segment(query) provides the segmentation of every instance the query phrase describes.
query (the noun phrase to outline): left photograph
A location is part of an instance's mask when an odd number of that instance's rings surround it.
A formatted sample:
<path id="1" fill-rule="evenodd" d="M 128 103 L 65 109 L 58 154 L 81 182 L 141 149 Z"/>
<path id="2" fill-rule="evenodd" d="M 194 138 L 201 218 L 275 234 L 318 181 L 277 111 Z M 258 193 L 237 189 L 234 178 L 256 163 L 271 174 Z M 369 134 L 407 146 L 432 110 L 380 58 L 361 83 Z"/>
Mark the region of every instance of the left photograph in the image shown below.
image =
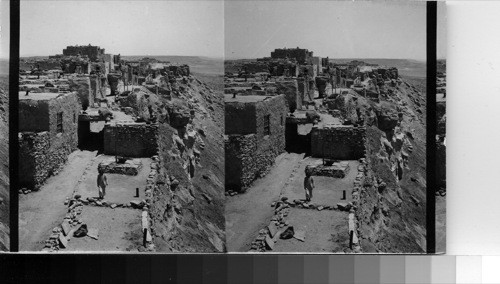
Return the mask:
<path id="1" fill-rule="evenodd" d="M 10 19 L 10 5 L 9 1 L 1 1 L 0 4 L 0 33 L 0 251 L 10 251 L 10 220 L 9 169 L 9 142 L 8 144 L 9 133 L 9 71 Z"/>
<path id="2" fill-rule="evenodd" d="M 19 251 L 68 252 L 104 252 L 216 253 L 226 251 L 224 207 L 224 155 L 223 140 L 224 128 L 223 89 L 224 3 L 220 1 L 179 2 L 135 1 L 22 1 L 20 9 L 19 114 Z M 1 204 L 2 220 L 5 204 Z M 4 124 L 0 124 L 3 138 Z"/>

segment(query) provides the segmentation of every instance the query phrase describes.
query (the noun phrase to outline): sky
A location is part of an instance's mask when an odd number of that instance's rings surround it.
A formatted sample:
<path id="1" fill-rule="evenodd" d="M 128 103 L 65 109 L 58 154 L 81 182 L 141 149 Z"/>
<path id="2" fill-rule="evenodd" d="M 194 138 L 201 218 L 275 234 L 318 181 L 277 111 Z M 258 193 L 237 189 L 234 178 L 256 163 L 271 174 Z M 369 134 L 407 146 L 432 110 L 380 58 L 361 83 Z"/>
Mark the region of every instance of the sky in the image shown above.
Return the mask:
<path id="1" fill-rule="evenodd" d="M 20 12 L 20 56 L 44 56 L 60 54 L 67 45 L 95 45 L 105 48 L 106 53 L 126 55 L 176 55 L 189 56 L 224 57 L 224 1 L 21 1 Z"/>
<path id="2" fill-rule="evenodd" d="M 0 58 L 5 59 L 9 59 L 10 31 L 10 5 L 10 1 L 0 1 Z"/>
<path id="3" fill-rule="evenodd" d="M 426 7 L 424 2 L 399 3 L 390 1 L 367 2 L 363 1 L 341 1 L 335 2 L 315 1 L 229 1 L 225 3 L 225 52 L 226 58 L 255 58 L 267 56 L 276 48 L 307 48 L 317 56 L 336 58 L 387 58 L 425 60 L 426 56 Z M 437 57 L 442 57 L 446 54 L 440 51 Z"/>
<path id="4" fill-rule="evenodd" d="M 437 58 L 440 59 L 446 59 L 447 43 L 447 10 L 446 3 L 444 2 L 439 2 L 437 8 Z"/>

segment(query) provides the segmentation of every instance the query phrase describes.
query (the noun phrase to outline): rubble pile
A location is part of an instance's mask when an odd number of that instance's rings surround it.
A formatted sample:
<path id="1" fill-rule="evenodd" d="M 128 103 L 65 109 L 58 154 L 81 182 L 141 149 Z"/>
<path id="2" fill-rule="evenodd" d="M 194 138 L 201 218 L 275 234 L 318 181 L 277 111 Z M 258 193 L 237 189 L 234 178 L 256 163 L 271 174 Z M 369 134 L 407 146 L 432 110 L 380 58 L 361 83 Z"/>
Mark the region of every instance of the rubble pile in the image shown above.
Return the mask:
<path id="1" fill-rule="evenodd" d="M 106 161 L 99 163 L 98 167 L 98 171 L 101 172 L 101 171 L 105 173 L 113 173 L 126 175 L 130 175 L 134 176 L 138 174 L 138 173 L 142 167 L 142 163 L 138 160 L 134 159 L 130 160 L 126 160 L 126 161 L 122 163 L 114 161 L 114 159 L 112 160 Z"/>

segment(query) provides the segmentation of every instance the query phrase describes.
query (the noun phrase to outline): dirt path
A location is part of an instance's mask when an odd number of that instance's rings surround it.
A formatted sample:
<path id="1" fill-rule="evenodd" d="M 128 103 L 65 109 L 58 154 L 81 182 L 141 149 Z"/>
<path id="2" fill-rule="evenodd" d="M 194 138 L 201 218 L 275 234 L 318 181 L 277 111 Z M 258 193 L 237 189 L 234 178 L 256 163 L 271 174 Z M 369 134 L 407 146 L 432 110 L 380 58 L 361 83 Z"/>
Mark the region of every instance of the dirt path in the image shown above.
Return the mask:
<path id="1" fill-rule="evenodd" d="M 141 215 L 141 210 L 126 208 L 118 208 L 112 209 L 108 207 L 84 206 L 81 218 L 82 223 L 87 224 L 89 229 L 98 229 L 98 238 L 97 240 L 87 236 L 80 238 L 73 237 L 68 243 L 68 248 L 59 252 L 76 251 L 90 251 L 99 252 L 103 251 L 110 252 L 114 251 L 119 252 L 129 251 L 133 252 L 137 252 L 137 248 L 141 245 L 142 236 Z"/>
<path id="2" fill-rule="evenodd" d="M 436 196 L 436 251 L 439 252 L 445 252 L 446 250 L 446 197 L 438 196 Z"/>
<path id="3" fill-rule="evenodd" d="M 303 242 L 294 238 L 286 240 L 278 239 L 273 249 L 273 252 L 321 252 L 325 253 L 340 252 L 345 248 L 349 246 L 348 223 L 348 214 L 344 212 L 329 210 L 325 210 L 319 211 L 310 209 L 292 208 L 287 218 L 290 225 L 294 227 L 294 230 L 300 230 L 305 232 L 305 241 Z"/>
<path id="4" fill-rule="evenodd" d="M 20 251 L 39 251 L 43 248 L 45 240 L 50 236 L 53 228 L 60 224 L 67 211 L 67 207 L 64 203 L 66 197 L 71 197 L 76 185 L 81 178 L 86 168 L 95 156 L 97 152 L 83 151 L 75 151 L 69 155 L 67 163 L 59 174 L 48 179 L 39 191 L 24 195 L 19 195 L 19 235 Z"/>
<path id="5" fill-rule="evenodd" d="M 244 194 L 227 197 L 226 202 L 226 242 L 228 252 L 247 252 L 250 248 L 250 244 L 254 239 L 258 233 L 258 231 L 268 224 L 270 219 L 273 214 L 271 203 L 279 198 L 281 190 L 287 181 L 293 169 L 303 158 L 303 154 L 285 153 L 277 157 L 275 164 L 271 170 L 264 178 L 256 180 L 253 186 L 247 190 Z"/>
<path id="6" fill-rule="evenodd" d="M 287 240 L 278 239 L 272 252 L 341 252 L 349 245 L 348 240 L 348 213 L 339 211 L 329 210 L 319 210 L 296 208 L 291 208 L 287 220 L 289 225 L 294 227 L 295 230 L 301 230 L 305 232 L 305 241 L 303 242 L 294 238 Z M 331 206 L 335 205 L 339 202 L 351 202 L 353 185 L 358 171 L 359 162 L 354 160 L 348 161 L 350 170 L 345 178 L 336 178 L 320 176 L 313 176 L 315 187 L 313 193 L 313 197 L 310 204 L 326 206 Z M 283 196 L 287 196 L 289 200 L 301 200 L 305 199 L 305 195 L 303 185 L 304 172 L 307 165 L 321 164 L 322 160 L 309 157 L 301 161 L 299 165 L 290 176 L 289 183 L 283 192 Z M 343 200 L 343 190 L 346 190 L 346 199 Z"/>
<path id="7" fill-rule="evenodd" d="M 274 201 L 278 200 L 280 195 L 287 197 L 290 201 L 305 199 L 303 185 L 304 171 L 306 166 L 321 163 L 321 159 L 312 158 L 310 157 L 303 159 L 303 155 L 295 154 L 284 154 L 279 156 L 270 173 L 263 178 L 256 181 L 254 185 L 244 194 L 228 198 L 226 205 L 226 230 L 228 251 L 247 251 L 257 236 L 259 231 L 267 226 L 274 214 L 273 209 L 270 205 Z M 291 209 L 286 219 L 295 229 L 304 231 L 306 239 L 302 242 L 296 239 L 278 240 L 272 252 L 342 252 L 348 245 L 348 213 L 335 210 L 325 210 L 305 209 L 296 207 Z M 333 206 L 340 202 L 348 202 L 352 201 L 351 193 L 358 170 L 359 161 L 348 161 L 350 169 L 346 177 L 341 179 L 329 177 L 315 176 L 315 188 L 311 204 L 327 206 Z M 342 200 L 343 190 L 346 190 L 346 199 Z"/>
<path id="8" fill-rule="evenodd" d="M 133 200 L 140 201 L 145 198 L 145 189 L 150 171 L 151 159 L 147 158 L 134 159 L 135 162 L 141 161 L 142 166 L 137 175 L 133 176 L 118 174 L 106 174 L 108 182 L 105 199 L 101 201 L 103 203 L 119 205 L 119 207 L 99 206 L 88 204 L 83 206 L 81 214 L 79 218 L 83 224 L 87 225 L 88 229 L 96 229 L 98 233 L 98 238 L 94 239 L 89 236 L 79 238 L 71 237 L 66 248 L 60 252 L 77 251 L 137 251 L 137 248 L 141 246 L 142 237 L 141 210 L 128 207 L 125 208 L 121 206 L 128 203 Z M 87 169 L 83 172 L 79 182 L 74 188 L 76 194 L 80 195 L 82 200 L 98 197 L 96 182 L 99 162 L 115 160 L 113 156 L 99 155 L 89 163 Z M 139 197 L 135 197 L 136 188 L 139 188 Z"/>
<path id="9" fill-rule="evenodd" d="M 348 161 L 350 169 L 346 177 L 341 179 L 321 176 L 315 176 L 313 177 L 315 185 L 311 202 L 321 205 L 335 205 L 339 202 L 349 202 L 353 200 L 351 194 L 354 181 L 358 172 L 357 167 L 360 165 L 358 161 L 352 160 L 354 161 Z M 288 186 L 284 189 L 283 194 L 285 196 L 290 200 L 299 199 L 305 199 L 305 194 L 303 186 L 305 167 L 309 165 L 321 164 L 323 160 L 309 157 L 300 162 L 298 168 L 293 171 L 290 177 Z M 346 200 L 342 200 L 343 190 L 346 190 Z"/>

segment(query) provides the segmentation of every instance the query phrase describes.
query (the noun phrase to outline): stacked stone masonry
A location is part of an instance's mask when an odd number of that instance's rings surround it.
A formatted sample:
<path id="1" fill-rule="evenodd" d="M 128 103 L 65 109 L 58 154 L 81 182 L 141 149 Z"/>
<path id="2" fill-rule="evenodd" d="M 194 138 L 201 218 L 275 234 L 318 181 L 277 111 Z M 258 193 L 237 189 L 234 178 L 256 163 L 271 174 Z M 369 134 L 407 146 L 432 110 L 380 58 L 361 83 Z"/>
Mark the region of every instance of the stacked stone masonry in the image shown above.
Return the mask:
<path id="1" fill-rule="evenodd" d="M 233 108 L 226 103 L 226 133 L 228 136 L 225 142 L 225 153 L 226 183 L 227 189 L 241 190 L 246 188 L 257 178 L 265 175 L 273 164 L 276 157 L 284 151 L 285 147 L 285 124 L 287 109 L 284 95 L 274 97 L 270 97 L 265 100 L 254 103 L 238 103 L 232 104 Z M 237 128 L 233 125 L 241 125 L 242 134 L 235 134 Z M 228 120 L 228 113 L 233 114 L 233 119 Z"/>
<path id="2" fill-rule="evenodd" d="M 67 160 L 69 154 L 76 149 L 75 145 L 65 142 L 53 143 L 48 132 L 30 133 L 26 132 L 19 135 L 19 172 L 24 174 L 19 175 L 19 182 L 21 187 L 26 187 L 37 191 L 47 178 L 55 174 L 63 167 Z"/>
<path id="3" fill-rule="evenodd" d="M 158 145 L 157 141 L 158 127 L 156 124 L 139 124 L 111 125 L 107 124 L 104 129 L 104 154 L 109 155 L 118 155 L 126 157 L 150 157 L 156 155 L 158 151 Z"/>
<path id="4" fill-rule="evenodd" d="M 320 157 L 343 160 L 354 160 L 364 157 L 365 147 L 364 143 L 366 139 L 366 129 L 363 127 L 348 127 L 342 126 L 340 127 L 332 127 L 322 128 L 314 127 L 311 132 L 311 153 L 313 157 Z"/>

